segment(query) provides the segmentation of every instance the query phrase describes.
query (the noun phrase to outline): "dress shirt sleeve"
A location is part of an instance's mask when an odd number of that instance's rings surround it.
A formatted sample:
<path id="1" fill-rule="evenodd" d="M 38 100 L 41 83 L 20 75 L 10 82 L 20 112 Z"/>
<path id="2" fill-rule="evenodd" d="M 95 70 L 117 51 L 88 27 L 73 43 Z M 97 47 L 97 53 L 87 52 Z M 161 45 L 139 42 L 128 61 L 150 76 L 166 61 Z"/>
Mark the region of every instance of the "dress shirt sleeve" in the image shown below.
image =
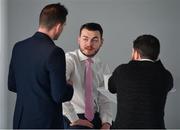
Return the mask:
<path id="1" fill-rule="evenodd" d="M 78 117 L 76 112 L 73 106 L 70 101 L 63 103 L 63 114 L 72 122 L 73 122 L 79 119 L 79 117 Z M 66 80 L 69 81 L 70 81 L 71 75 L 74 71 L 75 67 L 74 66 L 73 59 L 70 55 L 70 54 L 67 53 L 66 56 Z M 72 81 L 71 81 L 72 83 L 74 82 Z"/>
<path id="2" fill-rule="evenodd" d="M 100 116 L 102 123 L 106 123 L 106 122 L 110 124 L 112 124 L 112 119 L 113 115 L 112 108 L 113 104 L 107 97 L 103 95 L 99 92 L 98 91 L 98 96 L 99 96 L 98 100 L 99 104 L 99 108 Z"/>
<path id="3" fill-rule="evenodd" d="M 74 61 L 71 55 L 67 53 L 66 54 L 65 56 L 66 60 L 66 80 L 69 81 L 73 72 L 74 72 L 75 66 L 74 65 Z"/>
<path id="4" fill-rule="evenodd" d="M 66 102 L 64 103 L 63 104 L 63 114 L 71 121 L 69 122 L 73 122 L 79 119 L 79 118 L 72 104 L 70 103 L 72 102 Z"/>
<path id="5" fill-rule="evenodd" d="M 112 124 L 112 119 L 113 115 L 112 108 L 113 104 L 108 97 L 105 96 L 99 92 L 98 93 L 98 99 L 99 107 L 100 117 L 102 121 L 102 123 L 106 123 L 106 122 L 110 124 Z M 105 68 L 103 70 L 103 74 L 110 74 L 110 70 L 108 65 L 104 65 L 106 66 L 101 68 Z M 99 87 L 104 87 L 104 80 L 102 80 Z"/>

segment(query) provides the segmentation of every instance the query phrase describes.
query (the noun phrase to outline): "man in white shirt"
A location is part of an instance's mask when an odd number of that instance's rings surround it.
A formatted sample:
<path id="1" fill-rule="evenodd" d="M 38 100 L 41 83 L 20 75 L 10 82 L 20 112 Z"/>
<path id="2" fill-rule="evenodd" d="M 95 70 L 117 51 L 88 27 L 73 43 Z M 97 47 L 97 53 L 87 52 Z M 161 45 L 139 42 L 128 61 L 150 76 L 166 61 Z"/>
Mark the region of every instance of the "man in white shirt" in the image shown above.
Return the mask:
<path id="1" fill-rule="evenodd" d="M 76 51 L 66 53 L 66 75 L 67 81 L 71 82 L 74 88 L 74 94 L 72 100 L 69 102 L 65 102 L 63 105 L 63 109 L 66 121 L 64 121 L 68 124 L 68 128 L 74 128 L 78 129 L 82 128 L 87 129 L 87 128 L 100 129 L 109 129 L 111 125 L 112 121 L 112 107 L 111 109 L 112 104 L 110 100 L 99 92 L 98 92 L 97 88 L 102 87 L 104 87 L 104 80 L 103 75 L 105 74 L 109 74 L 110 72 L 108 66 L 103 64 L 99 59 L 95 56 L 101 47 L 103 43 L 103 30 L 101 26 L 97 23 L 87 23 L 83 25 L 82 25 L 80 29 L 80 33 L 78 39 L 79 49 L 75 50 Z M 85 85 L 87 75 L 86 74 L 86 67 L 85 63 L 87 59 L 91 59 L 92 79 L 92 96 L 93 104 L 92 102 L 93 112 L 92 119 L 88 119 L 85 111 L 86 105 L 85 100 L 86 96 L 85 94 L 87 93 L 85 87 L 87 86 Z M 91 93 L 89 90 L 88 94 Z M 90 112 L 89 109 L 88 112 Z"/>

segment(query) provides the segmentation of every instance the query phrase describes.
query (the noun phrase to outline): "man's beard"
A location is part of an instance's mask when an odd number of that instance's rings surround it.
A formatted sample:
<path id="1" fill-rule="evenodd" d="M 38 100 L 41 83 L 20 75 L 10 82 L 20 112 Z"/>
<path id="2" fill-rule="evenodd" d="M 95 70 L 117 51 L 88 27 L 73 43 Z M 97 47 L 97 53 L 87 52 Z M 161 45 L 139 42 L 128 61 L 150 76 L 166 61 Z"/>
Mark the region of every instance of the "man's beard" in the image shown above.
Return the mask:
<path id="1" fill-rule="evenodd" d="M 60 35 L 58 34 L 54 36 L 53 40 L 58 40 L 58 39 Z"/>
<path id="2" fill-rule="evenodd" d="M 98 52 L 100 48 L 96 50 L 93 54 L 88 54 L 90 55 L 85 54 L 81 48 L 79 46 L 81 53 L 83 53 L 85 56 L 90 57 L 94 57 Z"/>

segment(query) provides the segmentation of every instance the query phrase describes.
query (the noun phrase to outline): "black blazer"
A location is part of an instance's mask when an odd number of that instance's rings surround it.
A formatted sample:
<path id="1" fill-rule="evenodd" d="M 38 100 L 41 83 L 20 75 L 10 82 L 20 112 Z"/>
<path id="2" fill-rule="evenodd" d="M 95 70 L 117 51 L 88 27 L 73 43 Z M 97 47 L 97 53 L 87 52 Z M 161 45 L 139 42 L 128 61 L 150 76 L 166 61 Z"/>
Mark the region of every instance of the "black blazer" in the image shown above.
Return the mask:
<path id="1" fill-rule="evenodd" d="M 168 91 L 173 87 L 173 80 L 172 76 L 169 71 L 166 70 L 160 61 L 155 62 L 145 61 L 130 61 L 128 64 L 124 64 L 117 67 L 110 78 L 108 83 L 110 92 L 117 93 L 117 113 L 115 121 L 113 128 L 134 128 L 132 129 L 143 128 L 145 129 L 150 128 L 154 128 L 158 129 L 161 128 L 165 128 L 164 119 L 164 110 Z"/>
<path id="2" fill-rule="evenodd" d="M 17 93 L 17 96 L 15 109 L 13 123 L 13 128 L 17 129 L 18 128 L 63 128 L 62 103 L 63 102 L 71 100 L 73 93 L 73 89 L 71 85 L 66 84 L 66 79 L 65 74 L 66 70 L 65 66 L 65 55 L 63 50 L 55 45 L 53 41 L 45 34 L 38 32 L 35 35 L 23 41 L 16 43 L 13 49 L 11 61 L 9 69 L 8 84 L 8 89 L 13 92 Z"/>

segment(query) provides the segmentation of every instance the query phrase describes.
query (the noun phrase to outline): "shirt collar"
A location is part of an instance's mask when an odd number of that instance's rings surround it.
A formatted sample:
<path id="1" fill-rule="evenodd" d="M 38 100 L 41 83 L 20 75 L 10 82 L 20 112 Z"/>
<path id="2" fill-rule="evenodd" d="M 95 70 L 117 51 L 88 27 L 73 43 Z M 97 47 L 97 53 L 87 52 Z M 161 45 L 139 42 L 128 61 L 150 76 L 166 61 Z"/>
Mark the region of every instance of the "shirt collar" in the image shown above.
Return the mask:
<path id="1" fill-rule="evenodd" d="M 81 49 L 78 49 L 78 53 L 80 61 L 84 61 L 88 59 L 90 57 L 85 56 L 80 50 Z M 95 58 L 93 57 L 91 58 L 94 63 Z"/>
<path id="2" fill-rule="evenodd" d="M 153 60 L 149 59 L 139 59 L 139 61 L 146 61 L 155 62 Z"/>

